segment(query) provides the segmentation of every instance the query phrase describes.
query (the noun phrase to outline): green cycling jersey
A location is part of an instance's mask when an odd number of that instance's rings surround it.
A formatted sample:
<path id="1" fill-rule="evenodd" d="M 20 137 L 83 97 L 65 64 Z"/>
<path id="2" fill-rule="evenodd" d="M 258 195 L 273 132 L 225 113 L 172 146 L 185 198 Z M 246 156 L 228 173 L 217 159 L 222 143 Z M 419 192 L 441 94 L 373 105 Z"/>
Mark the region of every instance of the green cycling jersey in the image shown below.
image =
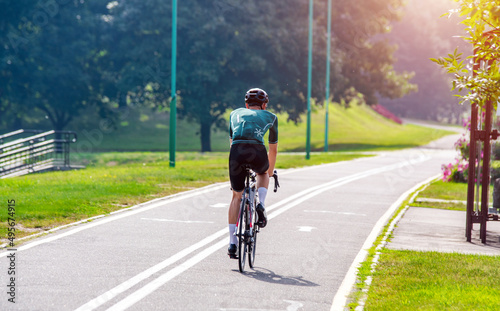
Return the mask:
<path id="1" fill-rule="evenodd" d="M 269 138 L 268 142 L 275 145 L 278 141 L 278 120 L 276 115 L 266 110 L 260 110 L 241 108 L 239 108 L 230 113 L 230 123 L 229 128 L 230 136 L 233 144 L 243 143 L 258 144 L 264 145 L 264 136 L 269 129 Z"/>

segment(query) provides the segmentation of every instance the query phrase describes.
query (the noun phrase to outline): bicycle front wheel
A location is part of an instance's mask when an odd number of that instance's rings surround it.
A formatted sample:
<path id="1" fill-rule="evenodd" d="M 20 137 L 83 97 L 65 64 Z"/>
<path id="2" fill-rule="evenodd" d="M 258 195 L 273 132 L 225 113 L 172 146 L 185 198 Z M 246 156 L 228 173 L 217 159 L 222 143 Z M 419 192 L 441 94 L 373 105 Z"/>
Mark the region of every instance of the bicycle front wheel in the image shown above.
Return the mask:
<path id="1" fill-rule="evenodd" d="M 253 230 L 250 231 L 253 232 L 253 236 L 249 239 L 251 239 L 251 241 L 249 244 L 249 264 L 250 268 L 253 268 L 254 267 L 255 255 L 257 240 L 257 234 L 256 225 L 254 222 Z"/>
<path id="2" fill-rule="evenodd" d="M 244 199 L 243 201 L 240 210 L 238 229 L 238 236 L 239 240 L 238 251 L 238 257 L 239 271 L 242 272 L 244 271 L 247 248 L 247 239 L 248 213 L 246 204 Z"/>

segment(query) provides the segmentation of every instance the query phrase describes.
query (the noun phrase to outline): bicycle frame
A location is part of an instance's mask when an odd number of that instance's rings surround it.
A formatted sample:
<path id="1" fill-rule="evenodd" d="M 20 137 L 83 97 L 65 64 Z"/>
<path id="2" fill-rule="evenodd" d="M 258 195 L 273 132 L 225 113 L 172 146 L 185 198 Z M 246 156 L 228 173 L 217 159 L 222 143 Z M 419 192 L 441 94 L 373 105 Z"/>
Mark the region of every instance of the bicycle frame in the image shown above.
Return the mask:
<path id="1" fill-rule="evenodd" d="M 256 221 L 256 208 L 255 203 L 258 195 L 256 189 L 256 174 L 246 167 L 247 173 L 245 187 L 242 197 L 238 219 L 236 225 L 236 231 L 239 241 L 239 245 L 238 249 L 239 253 L 238 259 L 239 261 L 239 268 L 240 272 L 243 272 L 245 263 L 246 254 L 248 253 L 250 267 L 253 267 L 254 255 L 253 249 L 254 250 L 256 239 L 256 234 L 259 232 L 255 225 Z M 245 228 L 239 228 L 244 224 Z"/>

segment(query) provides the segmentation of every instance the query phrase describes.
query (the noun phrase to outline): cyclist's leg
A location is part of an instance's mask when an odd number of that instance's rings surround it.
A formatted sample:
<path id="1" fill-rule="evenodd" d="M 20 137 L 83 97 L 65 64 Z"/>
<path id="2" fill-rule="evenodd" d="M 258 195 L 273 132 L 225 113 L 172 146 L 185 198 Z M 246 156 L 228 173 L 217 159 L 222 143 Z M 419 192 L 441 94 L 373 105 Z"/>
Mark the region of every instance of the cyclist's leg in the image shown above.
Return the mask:
<path id="1" fill-rule="evenodd" d="M 257 187 L 260 203 L 264 204 L 265 206 L 265 199 L 267 194 L 267 190 L 269 185 L 269 179 L 270 179 L 267 171 L 262 174 L 257 174 Z"/>
<path id="2" fill-rule="evenodd" d="M 244 188 L 244 184 L 246 171 L 240 166 L 245 163 L 241 163 L 241 156 L 239 150 L 239 146 L 232 144 L 229 157 L 229 173 L 232 190 L 232 198 L 229 206 L 228 213 L 228 225 L 229 229 L 230 245 L 228 251 L 231 255 L 237 253 L 235 248 L 238 243 L 237 237 L 234 235 L 242 196 L 242 192 Z"/>
<path id="3" fill-rule="evenodd" d="M 233 229 L 233 234 L 234 232 L 235 227 L 231 228 L 233 226 L 231 225 L 236 226 L 236 223 L 238 218 L 238 214 L 240 209 L 240 205 L 242 196 L 242 191 L 238 192 L 233 190 L 232 198 L 230 204 L 228 214 L 228 223 L 231 229 L 229 230 Z M 235 236 L 232 236 L 230 231 L 230 242 L 232 244 L 236 244 L 237 241 Z"/>
<path id="4" fill-rule="evenodd" d="M 265 205 L 265 201 L 269 184 L 269 174 L 268 176 L 269 163 L 267 154 L 265 146 L 258 145 L 256 148 L 256 157 L 252 165 L 252 169 L 256 172 L 257 176 L 257 182 L 256 186 L 259 197 L 259 203 L 256 208 L 259 218 L 259 227 L 264 228 L 267 223 L 267 214 L 264 207 Z"/>
<path id="5" fill-rule="evenodd" d="M 256 148 L 256 156 L 253 162 L 252 169 L 256 172 L 257 176 L 257 182 L 256 186 L 258 190 L 259 197 L 260 203 L 264 204 L 267 191 L 269 184 L 269 174 L 268 176 L 269 162 L 267 152 L 265 146 L 259 144 Z"/>

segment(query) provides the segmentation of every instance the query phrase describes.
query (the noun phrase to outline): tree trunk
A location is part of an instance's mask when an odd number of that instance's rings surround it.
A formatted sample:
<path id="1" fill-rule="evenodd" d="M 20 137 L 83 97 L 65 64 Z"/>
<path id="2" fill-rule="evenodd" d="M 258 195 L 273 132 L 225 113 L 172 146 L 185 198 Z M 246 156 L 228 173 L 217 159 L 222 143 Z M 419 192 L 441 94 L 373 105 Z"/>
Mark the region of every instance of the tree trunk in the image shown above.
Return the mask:
<path id="1" fill-rule="evenodd" d="M 212 123 L 209 118 L 205 118 L 201 120 L 200 130 L 201 142 L 201 152 L 211 152 L 211 129 Z"/>

